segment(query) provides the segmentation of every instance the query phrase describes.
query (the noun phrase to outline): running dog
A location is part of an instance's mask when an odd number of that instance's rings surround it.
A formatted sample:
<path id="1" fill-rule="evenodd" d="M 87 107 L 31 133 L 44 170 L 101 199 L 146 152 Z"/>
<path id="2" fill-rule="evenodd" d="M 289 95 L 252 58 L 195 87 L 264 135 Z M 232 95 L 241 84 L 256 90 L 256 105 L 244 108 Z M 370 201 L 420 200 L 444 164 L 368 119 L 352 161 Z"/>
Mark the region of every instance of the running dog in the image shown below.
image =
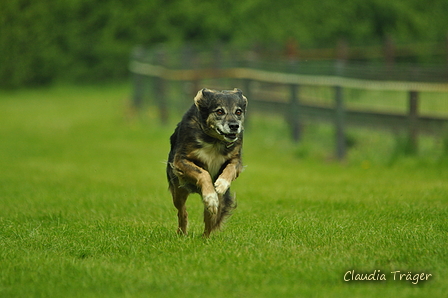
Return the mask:
<path id="1" fill-rule="evenodd" d="M 191 107 L 185 114 L 170 138 L 171 148 L 168 159 L 167 168 L 167 177 L 174 204 L 178 211 L 178 234 L 187 234 L 188 217 L 185 204 L 189 193 L 200 193 L 204 204 L 204 218 L 205 228 L 203 236 L 208 237 L 213 230 L 219 229 L 224 221 L 236 206 L 236 202 L 229 189 L 231 182 L 239 176 L 243 169 L 241 155 L 243 139 L 243 126 L 247 104 L 247 98 L 243 95 L 241 90 L 235 88 L 234 90 L 217 91 L 209 89 L 203 89 L 198 92 Z"/>

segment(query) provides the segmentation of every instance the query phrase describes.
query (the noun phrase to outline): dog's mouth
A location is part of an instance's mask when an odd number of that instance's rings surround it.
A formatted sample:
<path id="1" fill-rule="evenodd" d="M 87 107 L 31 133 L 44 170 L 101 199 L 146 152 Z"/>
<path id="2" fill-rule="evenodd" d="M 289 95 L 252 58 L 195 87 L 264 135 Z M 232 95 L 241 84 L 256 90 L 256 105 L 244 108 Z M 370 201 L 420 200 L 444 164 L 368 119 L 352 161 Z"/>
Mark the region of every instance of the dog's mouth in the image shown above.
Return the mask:
<path id="1" fill-rule="evenodd" d="M 218 128 L 216 129 L 219 134 L 223 136 L 224 136 L 224 137 L 227 141 L 232 142 L 236 141 L 238 138 L 238 134 L 236 133 L 225 133 L 223 132 Z"/>

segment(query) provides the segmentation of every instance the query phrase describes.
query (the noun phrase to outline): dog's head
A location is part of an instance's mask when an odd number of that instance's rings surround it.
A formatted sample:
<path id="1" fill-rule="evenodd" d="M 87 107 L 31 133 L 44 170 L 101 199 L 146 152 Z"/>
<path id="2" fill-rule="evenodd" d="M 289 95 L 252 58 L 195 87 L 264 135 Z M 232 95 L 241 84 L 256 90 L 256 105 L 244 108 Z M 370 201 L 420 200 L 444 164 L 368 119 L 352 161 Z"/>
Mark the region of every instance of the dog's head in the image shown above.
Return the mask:
<path id="1" fill-rule="evenodd" d="M 241 90 L 235 88 L 234 90 L 217 91 L 209 89 L 201 89 L 193 100 L 199 112 L 203 128 L 208 135 L 220 140 L 227 142 L 235 142 L 239 137 L 243 130 L 243 126 L 247 104 L 247 98 L 243 95 Z"/>

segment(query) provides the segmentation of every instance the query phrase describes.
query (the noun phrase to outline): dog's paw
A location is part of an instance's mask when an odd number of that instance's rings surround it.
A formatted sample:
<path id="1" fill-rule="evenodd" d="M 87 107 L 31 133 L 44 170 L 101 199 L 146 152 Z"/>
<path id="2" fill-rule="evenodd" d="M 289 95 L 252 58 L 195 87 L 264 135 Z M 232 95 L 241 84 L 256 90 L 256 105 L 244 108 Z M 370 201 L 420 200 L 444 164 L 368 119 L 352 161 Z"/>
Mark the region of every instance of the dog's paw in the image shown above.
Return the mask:
<path id="1" fill-rule="evenodd" d="M 218 210 L 219 202 L 217 193 L 213 192 L 215 193 L 213 193 L 206 195 L 203 196 L 203 200 L 205 207 L 211 215 L 214 215 L 218 213 Z"/>
<path id="2" fill-rule="evenodd" d="M 215 182 L 214 184 L 216 192 L 221 195 L 225 193 L 227 193 L 226 192 L 230 186 L 230 182 L 227 180 L 222 178 L 218 178 Z"/>

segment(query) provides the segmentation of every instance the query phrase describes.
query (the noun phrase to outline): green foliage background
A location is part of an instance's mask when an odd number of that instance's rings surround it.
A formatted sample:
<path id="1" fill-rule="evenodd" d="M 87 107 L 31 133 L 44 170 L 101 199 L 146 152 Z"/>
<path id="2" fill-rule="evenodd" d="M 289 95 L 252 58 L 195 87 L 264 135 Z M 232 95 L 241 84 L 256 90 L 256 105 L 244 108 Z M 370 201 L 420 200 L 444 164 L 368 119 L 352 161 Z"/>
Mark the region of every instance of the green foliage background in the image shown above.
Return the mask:
<path id="1" fill-rule="evenodd" d="M 47 84 L 55 80 L 83 81 L 88 82 L 124 78 L 127 74 L 127 64 L 130 51 L 135 44 L 153 45 L 161 42 L 179 44 L 186 41 L 197 42 L 207 45 L 217 41 L 230 43 L 243 47 L 254 43 L 263 44 L 281 44 L 293 37 L 304 47 L 333 47 L 339 38 L 344 38 L 351 44 L 377 44 L 389 35 L 400 43 L 443 41 L 447 35 L 448 21 L 446 17 L 448 2 L 444 0 L 391 0 L 325 0 L 319 1 L 297 0 L 251 0 L 243 1 L 221 0 L 128 0 L 124 1 L 112 0 L 9 0 L 0 2 L 0 87 L 14 87 Z"/>

